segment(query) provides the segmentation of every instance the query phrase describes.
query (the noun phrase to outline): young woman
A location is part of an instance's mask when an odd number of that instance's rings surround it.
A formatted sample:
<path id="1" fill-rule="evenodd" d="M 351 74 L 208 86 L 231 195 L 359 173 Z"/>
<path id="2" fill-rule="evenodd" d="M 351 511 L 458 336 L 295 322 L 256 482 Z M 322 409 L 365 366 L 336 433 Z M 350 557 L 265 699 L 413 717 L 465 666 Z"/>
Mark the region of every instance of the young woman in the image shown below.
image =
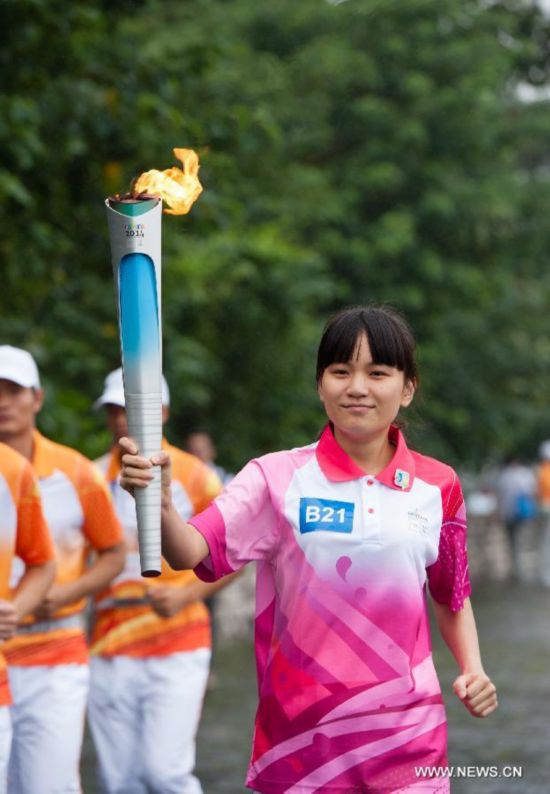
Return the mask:
<path id="1" fill-rule="evenodd" d="M 170 502 L 170 462 L 164 453 L 145 460 L 128 438 L 123 441 L 123 485 L 129 490 L 147 485 L 152 465 L 163 466 L 163 551 L 172 567 L 194 568 L 204 580 L 213 581 L 253 560 L 258 563 L 255 637 L 259 700 L 247 787 L 264 793 L 448 791 L 448 781 L 421 773 L 421 768 L 447 765 L 445 709 L 431 654 L 426 591 L 433 597 L 439 628 L 460 669 L 453 689 L 473 716 L 485 717 L 497 707 L 495 687 L 483 670 L 469 594 L 464 503 L 458 477 L 449 466 L 410 450 L 395 423 L 399 410 L 411 404 L 417 383 L 414 339 L 405 321 L 389 308 L 368 306 L 345 310 L 329 320 L 319 345 L 316 384 L 329 421 L 318 441 L 306 447 L 269 454 L 248 463 L 210 507 L 184 525 Z"/>

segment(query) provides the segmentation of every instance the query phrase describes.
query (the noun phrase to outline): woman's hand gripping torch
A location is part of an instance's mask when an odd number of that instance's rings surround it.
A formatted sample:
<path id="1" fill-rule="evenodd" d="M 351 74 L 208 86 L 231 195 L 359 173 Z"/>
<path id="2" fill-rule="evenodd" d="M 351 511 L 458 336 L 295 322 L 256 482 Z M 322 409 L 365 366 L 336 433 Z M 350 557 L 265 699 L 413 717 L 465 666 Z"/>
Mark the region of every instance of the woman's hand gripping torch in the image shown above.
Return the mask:
<path id="1" fill-rule="evenodd" d="M 186 214 L 202 191 L 198 178 L 198 158 L 194 150 L 174 149 L 175 156 L 183 162 L 183 171 L 175 167 L 162 171 L 152 170 L 141 175 L 135 182 L 131 193 L 106 199 L 112 260 L 117 298 L 126 409 L 130 434 L 137 444 L 141 455 L 149 458 L 160 451 L 162 439 L 162 403 L 161 390 L 162 368 L 161 295 L 161 233 L 162 201 L 169 205 L 164 211 L 169 214 Z M 159 466 L 154 466 L 154 478 L 146 489 L 136 489 L 135 493 L 141 570 L 143 576 L 158 576 L 161 571 L 161 476 Z"/>

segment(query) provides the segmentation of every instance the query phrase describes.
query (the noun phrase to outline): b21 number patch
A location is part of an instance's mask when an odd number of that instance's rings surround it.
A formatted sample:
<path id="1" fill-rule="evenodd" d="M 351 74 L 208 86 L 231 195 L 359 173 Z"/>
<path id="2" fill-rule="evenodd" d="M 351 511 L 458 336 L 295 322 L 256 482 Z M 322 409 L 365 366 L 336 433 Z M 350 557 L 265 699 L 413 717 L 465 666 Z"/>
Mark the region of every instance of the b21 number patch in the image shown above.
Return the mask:
<path id="1" fill-rule="evenodd" d="M 301 534 L 318 531 L 325 531 L 345 533 L 351 533 L 353 528 L 354 503 L 314 498 L 301 497 L 300 501 L 299 520 L 299 528 Z"/>

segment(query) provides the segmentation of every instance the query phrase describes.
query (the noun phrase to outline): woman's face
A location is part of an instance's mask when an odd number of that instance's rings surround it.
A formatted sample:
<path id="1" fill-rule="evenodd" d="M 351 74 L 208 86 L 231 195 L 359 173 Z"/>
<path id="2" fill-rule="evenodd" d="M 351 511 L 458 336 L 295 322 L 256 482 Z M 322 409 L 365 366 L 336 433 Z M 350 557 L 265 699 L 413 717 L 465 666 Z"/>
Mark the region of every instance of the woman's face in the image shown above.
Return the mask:
<path id="1" fill-rule="evenodd" d="M 400 408 L 408 406 L 413 398 L 415 387 L 411 381 L 405 381 L 404 373 L 396 368 L 388 365 L 373 363 L 370 349 L 366 333 L 358 337 L 351 361 L 330 364 L 325 370 L 318 387 L 319 396 L 324 405 L 328 417 L 338 431 L 357 440 L 366 440 L 382 433 L 386 433 L 390 425 L 395 419 Z"/>

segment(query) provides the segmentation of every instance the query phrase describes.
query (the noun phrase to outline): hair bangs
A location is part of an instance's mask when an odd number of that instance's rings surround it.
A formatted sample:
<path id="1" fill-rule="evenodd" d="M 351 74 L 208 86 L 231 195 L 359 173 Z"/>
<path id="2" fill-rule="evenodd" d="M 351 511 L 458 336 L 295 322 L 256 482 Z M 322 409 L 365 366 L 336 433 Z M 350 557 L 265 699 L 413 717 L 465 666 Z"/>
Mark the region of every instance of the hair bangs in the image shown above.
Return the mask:
<path id="1" fill-rule="evenodd" d="M 407 368 L 407 358 L 402 338 L 393 322 L 386 315 L 366 315 L 364 317 L 365 328 L 373 363 L 394 367 L 401 371 L 406 372 Z"/>
<path id="2" fill-rule="evenodd" d="M 383 306 L 361 306 L 344 310 L 330 319 L 325 327 L 318 350 L 316 378 L 319 383 L 326 368 L 335 363 L 343 363 L 351 360 L 360 337 L 365 334 L 367 338 L 374 363 L 394 367 L 403 372 L 406 378 L 416 382 L 418 378 L 415 354 L 415 341 L 411 329 L 401 315 L 389 307 Z"/>

